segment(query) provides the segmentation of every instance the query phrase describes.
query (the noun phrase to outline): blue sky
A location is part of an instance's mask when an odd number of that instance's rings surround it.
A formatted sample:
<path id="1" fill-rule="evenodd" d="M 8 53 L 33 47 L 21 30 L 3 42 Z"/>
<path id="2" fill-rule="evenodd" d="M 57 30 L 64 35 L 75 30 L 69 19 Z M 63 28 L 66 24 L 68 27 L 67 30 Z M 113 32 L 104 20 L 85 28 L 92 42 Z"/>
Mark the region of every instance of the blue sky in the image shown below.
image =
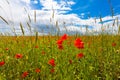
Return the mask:
<path id="1" fill-rule="evenodd" d="M 86 19 L 89 17 L 87 16 L 95 17 L 99 17 L 101 15 L 103 17 L 110 15 L 112 15 L 111 12 L 111 7 L 112 7 L 114 11 L 114 15 L 120 14 L 120 1 L 118 0 L 62 0 L 65 1 L 67 4 L 67 1 L 71 1 L 75 2 L 75 4 L 71 6 L 70 6 L 72 10 L 69 11 L 65 14 L 69 14 L 73 13 L 79 15 L 79 16 L 83 15 L 85 16 L 80 18 Z M 41 5 L 40 0 L 37 0 L 35 1 L 39 3 L 35 4 L 34 1 L 36 0 L 29 0 L 32 2 L 30 4 L 32 9 L 37 10 L 41 10 L 42 8 L 42 3 Z M 60 1 L 63 1 L 61 0 L 55 0 L 59 5 Z M 67 6 L 69 6 L 68 4 Z"/>
<path id="2" fill-rule="evenodd" d="M 21 34 L 21 32 L 19 24 L 22 23 L 24 27 L 24 29 L 27 35 L 30 34 L 30 33 L 27 27 L 25 27 L 27 22 L 30 24 L 33 31 L 37 31 L 41 34 L 46 34 L 50 33 L 52 27 L 52 32 L 56 33 L 57 31 L 56 27 L 55 26 L 56 24 L 54 23 L 58 22 L 58 25 L 60 29 L 61 33 L 65 33 L 65 28 L 63 27 L 66 26 L 66 29 L 71 33 L 77 32 L 85 34 L 86 30 L 86 26 L 88 26 L 89 33 L 90 32 L 100 32 L 103 30 L 109 32 L 113 31 L 116 32 L 118 31 L 118 26 L 116 25 L 114 25 L 114 29 L 112 25 L 114 21 L 114 20 L 118 19 L 118 25 L 120 21 L 120 1 L 118 0 L 109 0 L 110 2 L 109 4 L 108 0 L 7 0 L 0 0 L 0 16 L 1 16 L 6 19 L 9 23 L 9 25 L 5 24 L 0 18 L 0 33 L 4 33 L 8 32 L 13 33 L 13 31 L 14 29 L 16 33 Z M 34 22 L 34 11 L 36 11 L 36 22 Z M 114 12 L 114 16 L 112 17 L 111 11 L 111 7 L 112 7 Z M 101 23 L 99 18 L 101 15 L 103 26 L 101 26 Z M 29 20 L 28 15 L 29 15 L 31 19 L 31 23 Z M 47 25 L 50 28 L 46 28 Z M 53 10 L 54 12 L 54 18 L 53 15 Z M 9 4 L 7 3 L 9 2 Z M 65 21 L 65 25 L 64 24 Z M 107 27 L 108 26 L 110 27 Z M 112 30 L 113 29 L 115 30 Z M 43 31 L 45 32 L 42 32 Z"/>

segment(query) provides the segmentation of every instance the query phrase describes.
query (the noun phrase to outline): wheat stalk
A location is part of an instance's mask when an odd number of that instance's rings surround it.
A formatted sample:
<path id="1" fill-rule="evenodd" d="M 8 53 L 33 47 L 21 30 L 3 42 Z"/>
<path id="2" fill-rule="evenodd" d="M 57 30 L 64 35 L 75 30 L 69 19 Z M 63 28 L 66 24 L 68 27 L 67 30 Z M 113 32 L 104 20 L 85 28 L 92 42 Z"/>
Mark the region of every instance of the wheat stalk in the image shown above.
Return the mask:
<path id="1" fill-rule="evenodd" d="M 67 27 L 64 25 L 67 23 L 63 22 L 65 30 L 66 30 L 66 34 L 67 32 Z"/>
<path id="2" fill-rule="evenodd" d="M 114 16 L 114 12 L 112 4 L 111 5 L 111 0 L 108 0 L 108 2 L 110 6 L 111 13 L 112 17 Z"/>
<path id="3" fill-rule="evenodd" d="M 118 35 L 120 35 L 120 26 L 119 24 L 118 31 Z"/>
<path id="4" fill-rule="evenodd" d="M 0 17 L 5 23 L 9 25 L 8 21 L 1 16 Z"/>
<path id="5" fill-rule="evenodd" d="M 24 35 L 24 31 L 22 23 L 20 23 L 20 27 L 23 35 Z"/>
<path id="6" fill-rule="evenodd" d="M 32 33 L 31 27 L 29 23 L 27 21 L 27 25 L 29 29 L 30 33 Z"/>
<path id="7" fill-rule="evenodd" d="M 34 22 L 36 22 L 36 9 L 34 12 Z"/>

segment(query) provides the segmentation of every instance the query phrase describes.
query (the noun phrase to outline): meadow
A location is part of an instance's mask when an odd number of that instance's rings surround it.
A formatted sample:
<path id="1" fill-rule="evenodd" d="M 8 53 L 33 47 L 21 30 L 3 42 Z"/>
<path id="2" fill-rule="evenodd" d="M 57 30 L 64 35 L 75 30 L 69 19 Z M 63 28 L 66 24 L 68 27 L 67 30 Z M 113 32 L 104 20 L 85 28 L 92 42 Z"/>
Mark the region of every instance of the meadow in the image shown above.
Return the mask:
<path id="1" fill-rule="evenodd" d="M 15 37 L 7 36 L 1 36 L 0 39 L 0 80 L 116 80 L 120 79 L 120 36 L 118 35 L 109 35 L 89 36 L 84 36 L 76 35 L 72 36 L 65 34 L 61 36 L 50 36 L 52 35 L 44 36 L 19 36 Z"/>
<path id="2" fill-rule="evenodd" d="M 17 35 L 13 25 L 12 27 L 11 25 L 8 21 L 10 20 L 5 19 L 1 16 L 0 15 L 0 19 L 8 25 L 12 30 L 15 36 L 0 34 L 0 80 L 120 80 L 120 31 L 119 18 L 115 18 L 113 22 L 112 27 L 116 26 L 117 24 L 118 30 L 118 34 L 110 34 L 107 32 L 98 34 L 96 35 L 86 35 L 82 35 L 77 33 L 73 35 L 67 34 L 67 27 L 63 27 L 66 29 L 66 33 L 58 34 L 60 33 L 60 29 L 57 21 L 54 22 L 55 31 L 56 34 L 52 35 L 53 34 L 46 35 L 40 36 L 42 35 L 38 35 L 38 32 L 35 32 L 36 35 L 32 36 L 33 35 L 26 36 L 25 34 L 24 27 L 28 27 L 28 31 L 32 32 L 31 27 L 31 21 L 35 22 L 36 24 L 36 11 L 34 11 L 34 20 L 31 19 L 31 16 L 27 12 L 29 21 L 25 23 L 27 24 L 27 26 L 23 26 L 21 22 L 20 22 L 19 26 L 21 30 L 21 35 Z M 101 24 L 102 28 L 101 28 L 103 32 L 105 27 L 104 24 Z M 52 19 L 54 19 L 54 10 L 52 14 Z M 102 23 L 102 19 L 100 16 L 100 22 Z M 86 26 L 86 32 L 87 34 L 87 30 L 88 26 Z M 112 17 L 114 16 L 112 12 Z M 65 21 L 63 25 L 64 26 L 65 25 Z M 51 32 L 52 34 L 52 28 L 51 30 L 50 28 Z M 113 12 L 112 8 L 111 9 Z M 5 33 L 8 34 L 10 33 Z"/>

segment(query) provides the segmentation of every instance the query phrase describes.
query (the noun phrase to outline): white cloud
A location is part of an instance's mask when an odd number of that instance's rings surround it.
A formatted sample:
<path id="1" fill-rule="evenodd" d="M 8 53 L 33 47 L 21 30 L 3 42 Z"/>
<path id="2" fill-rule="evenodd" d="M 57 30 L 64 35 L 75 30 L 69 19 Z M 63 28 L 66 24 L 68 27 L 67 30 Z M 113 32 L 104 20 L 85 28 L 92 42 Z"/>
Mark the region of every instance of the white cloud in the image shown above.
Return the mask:
<path id="1" fill-rule="evenodd" d="M 30 2 L 30 0 L 21 0 L 21 1 L 26 3 L 29 4 Z"/>
<path id="2" fill-rule="evenodd" d="M 43 7 L 42 9 L 44 10 L 48 9 L 47 10 L 55 9 L 56 10 L 71 10 L 70 5 L 73 5 L 75 3 L 71 1 L 68 1 L 67 3 L 64 1 L 60 1 L 60 3 L 56 2 L 58 1 L 50 0 L 40 0 L 41 3 Z"/>

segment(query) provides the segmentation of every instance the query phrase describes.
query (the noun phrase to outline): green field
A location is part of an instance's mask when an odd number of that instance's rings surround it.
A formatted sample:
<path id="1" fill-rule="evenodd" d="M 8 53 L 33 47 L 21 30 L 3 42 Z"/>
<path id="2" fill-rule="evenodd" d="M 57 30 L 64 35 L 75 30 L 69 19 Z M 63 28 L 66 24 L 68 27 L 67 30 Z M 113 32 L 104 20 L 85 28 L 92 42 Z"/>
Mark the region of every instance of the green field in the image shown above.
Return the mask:
<path id="1" fill-rule="evenodd" d="M 83 21 L 81 17 L 80 20 L 76 17 L 76 14 L 74 17 L 68 16 L 64 16 L 66 17 L 70 17 L 70 22 L 66 23 L 66 22 L 69 18 L 64 20 L 64 17 L 63 19 L 59 16 L 55 17 L 56 11 L 57 9 L 54 10 L 54 5 L 52 5 L 52 9 L 47 13 L 46 12 L 47 10 L 45 9 L 45 13 L 42 13 L 38 14 L 37 10 L 32 10 L 31 9 L 32 13 L 29 13 L 29 8 L 27 11 L 27 8 L 22 6 L 24 9 L 25 16 L 23 15 L 19 15 L 20 18 L 26 19 L 26 21 L 22 20 L 25 22 L 19 21 L 16 24 L 15 21 L 17 18 L 13 15 L 18 13 L 12 13 L 12 9 L 9 8 L 10 11 L 5 11 L 11 15 L 10 19 L 6 17 L 7 15 L 5 14 L 5 19 L 4 16 L 0 16 L 1 23 L 6 24 L 5 26 L 3 25 L 0 31 L 0 80 L 120 80 L 120 19 L 118 15 L 118 17 L 114 17 L 114 9 L 111 4 L 109 0 L 108 0 L 110 5 L 111 17 L 107 16 L 108 20 L 105 20 L 104 16 L 103 19 L 101 14 L 97 17 L 91 18 L 89 14 L 88 15 L 88 19 L 92 20 L 94 21 L 90 21 L 90 26 L 88 23 L 87 19 L 84 20 Z M 77 25 L 74 21 L 75 19 L 77 23 L 81 22 L 81 21 L 86 22 L 83 26 L 83 24 Z M 44 14 L 50 14 L 49 15 L 52 17 L 48 17 L 50 16 L 44 18 Z M 8 2 L 11 0 L 6 0 L 8 6 L 13 5 Z M 4 14 L 4 6 L 3 9 L 0 5 L 1 10 Z M 41 19 L 39 20 L 37 16 L 37 15 L 41 15 Z M 110 22 L 108 21 L 112 21 L 112 22 L 104 25 L 105 22 Z M 43 22 L 46 22 L 45 25 L 42 24 L 42 19 L 43 19 Z M 51 24 L 46 24 L 47 23 L 46 19 Z M 100 5 L 104 7 L 104 4 Z M 56 17 L 60 17 L 60 21 L 59 22 L 59 18 Z M 76 30 L 71 30 L 72 28 Z M 89 28 L 89 27 L 93 27 L 94 28 Z M 19 9 L 15 11 L 17 12 Z M 63 7 L 65 7 L 64 4 Z M 72 15 L 74 15 L 73 12 Z M 76 25 L 75 27 L 73 26 Z M 36 29 L 38 28 L 39 30 Z M 4 29 L 9 29 L 7 30 Z"/>
<path id="2" fill-rule="evenodd" d="M 29 80 L 116 80 L 120 79 L 120 36 L 118 35 L 111 35 L 87 36 L 78 36 L 80 35 L 70 36 L 69 35 L 62 37 L 64 36 L 53 36 L 47 35 L 49 36 L 45 36 L 37 37 L 39 36 L 33 37 L 29 36 L 27 37 L 23 36 L 13 37 L 1 36 L 0 39 L 0 80 L 24 80 L 22 79 Z M 79 40 L 78 41 L 77 46 L 75 42 L 78 38 L 81 39 L 82 44 L 82 48 L 80 45 Z M 61 40 L 62 42 L 59 41 Z"/>

